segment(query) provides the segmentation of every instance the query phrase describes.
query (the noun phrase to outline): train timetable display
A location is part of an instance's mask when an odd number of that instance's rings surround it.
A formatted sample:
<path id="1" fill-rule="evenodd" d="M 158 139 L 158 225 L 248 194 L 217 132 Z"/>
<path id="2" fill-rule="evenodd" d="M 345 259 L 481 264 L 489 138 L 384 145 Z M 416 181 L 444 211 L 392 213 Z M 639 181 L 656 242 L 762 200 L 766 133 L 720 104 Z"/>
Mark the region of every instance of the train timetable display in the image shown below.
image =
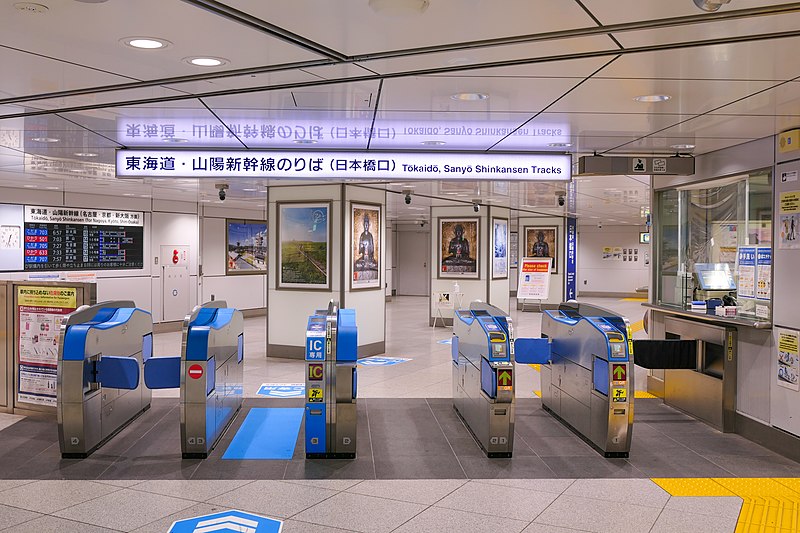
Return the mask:
<path id="1" fill-rule="evenodd" d="M 114 210 L 106 210 L 25 206 L 24 225 L 21 243 L 25 271 L 128 269 L 143 269 L 143 242 L 144 234 L 143 213 Z"/>

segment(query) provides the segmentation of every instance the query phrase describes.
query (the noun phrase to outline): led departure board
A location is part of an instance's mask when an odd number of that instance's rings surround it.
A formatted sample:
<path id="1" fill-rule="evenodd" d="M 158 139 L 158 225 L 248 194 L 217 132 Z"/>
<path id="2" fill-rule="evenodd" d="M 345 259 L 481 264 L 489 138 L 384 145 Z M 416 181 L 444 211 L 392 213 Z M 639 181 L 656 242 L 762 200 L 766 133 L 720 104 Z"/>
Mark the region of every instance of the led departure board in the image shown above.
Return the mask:
<path id="1" fill-rule="evenodd" d="M 59 207 L 24 206 L 24 220 L 13 221 L 3 216 L 4 228 L 17 228 L 13 230 L 7 229 L 9 246 L 6 252 L 13 252 L 7 257 L 0 256 L 0 270 L 49 271 L 81 270 L 140 269 L 144 267 L 143 246 L 144 234 L 143 213 L 113 210 L 82 209 Z M 14 238 L 19 233 L 19 239 Z"/>

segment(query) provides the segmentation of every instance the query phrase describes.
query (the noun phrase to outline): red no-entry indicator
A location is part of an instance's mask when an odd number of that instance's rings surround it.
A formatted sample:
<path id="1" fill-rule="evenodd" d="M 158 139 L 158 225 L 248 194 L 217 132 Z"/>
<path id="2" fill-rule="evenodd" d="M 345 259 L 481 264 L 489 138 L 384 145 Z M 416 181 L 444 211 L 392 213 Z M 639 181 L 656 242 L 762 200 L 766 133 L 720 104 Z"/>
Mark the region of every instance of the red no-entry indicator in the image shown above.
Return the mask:
<path id="1" fill-rule="evenodd" d="M 202 366 L 198 364 L 193 364 L 195 365 L 190 366 L 187 373 L 193 379 L 198 379 L 202 377 L 204 372 Z"/>

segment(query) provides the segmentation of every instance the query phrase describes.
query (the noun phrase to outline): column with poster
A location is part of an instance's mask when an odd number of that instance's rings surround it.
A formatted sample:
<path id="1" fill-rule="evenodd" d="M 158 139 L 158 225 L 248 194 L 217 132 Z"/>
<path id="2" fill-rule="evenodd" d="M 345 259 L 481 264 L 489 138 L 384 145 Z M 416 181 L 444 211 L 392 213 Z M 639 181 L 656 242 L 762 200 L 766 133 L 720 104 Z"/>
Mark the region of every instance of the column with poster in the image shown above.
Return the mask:
<path id="1" fill-rule="evenodd" d="M 799 343 L 800 332 L 795 330 L 780 328 L 776 328 L 776 332 L 778 341 L 777 366 L 777 373 L 776 377 L 778 386 L 790 389 L 796 391 L 800 391 L 800 364 Z"/>
<path id="2" fill-rule="evenodd" d="M 517 299 L 523 300 L 527 299 L 546 300 L 549 296 L 551 262 L 551 258 L 531 258 L 527 257 L 522 259 L 519 270 Z"/>
<path id="3" fill-rule="evenodd" d="M 16 294 L 18 367 L 17 384 L 17 402 L 51 406 L 56 406 L 56 392 L 57 366 L 61 324 L 62 317 L 77 309 L 77 289 L 73 287 L 35 286 L 17 286 Z"/>

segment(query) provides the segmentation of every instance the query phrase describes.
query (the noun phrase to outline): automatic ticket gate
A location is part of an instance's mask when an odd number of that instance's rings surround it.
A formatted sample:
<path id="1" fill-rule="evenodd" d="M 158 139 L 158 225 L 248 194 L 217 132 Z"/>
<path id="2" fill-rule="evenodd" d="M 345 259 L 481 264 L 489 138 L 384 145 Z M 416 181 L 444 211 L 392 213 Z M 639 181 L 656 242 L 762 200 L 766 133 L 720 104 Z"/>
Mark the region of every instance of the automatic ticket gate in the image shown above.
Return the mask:
<path id="1" fill-rule="evenodd" d="M 197 307 L 184 319 L 181 357 L 152 357 L 152 319 L 150 314 L 138 308 L 130 301 L 100 303 L 71 313 L 63 323 L 58 365 L 58 411 L 59 440 L 63 457 L 86 457 L 150 406 L 151 389 L 180 388 L 181 406 L 181 447 L 184 458 L 207 456 L 241 408 L 243 388 L 243 316 L 239 310 L 228 308 L 224 301 L 209 302 Z"/>
<path id="2" fill-rule="evenodd" d="M 150 407 L 151 393 L 140 380 L 142 366 L 152 355 L 152 338 L 153 324 L 151 314 L 138 308 L 130 301 L 113 301 L 82 307 L 69 315 L 62 322 L 58 357 L 57 384 L 57 414 L 60 449 L 63 457 L 85 457 L 122 429 L 141 413 Z"/>
<path id="3" fill-rule="evenodd" d="M 452 357 L 453 361 L 453 389 L 454 407 L 483 449 L 489 457 L 512 457 L 514 428 L 514 409 L 515 405 L 513 360 L 514 352 L 513 332 L 511 319 L 501 310 L 494 306 L 477 301 L 472 302 L 468 310 L 456 310 L 453 325 Z"/>
<path id="4" fill-rule="evenodd" d="M 331 300 L 327 310 L 319 310 L 308 319 L 306 334 L 306 368 L 305 444 L 306 458 L 356 458 L 357 404 L 357 331 L 354 309 L 340 309 L 337 301 Z"/>
<path id="5" fill-rule="evenodd" d="M 517 339 L 517 362 L 541 362 L 542 398 L 543 407 L 568 425 L 607 457 L 628 457 L 632 438 L 634 380 L 633 345 L 629 323 L 624 317 L 599 307 L 576 303 L 562 303 L 557 311 L 543 311 L 541 330 L 542 339 Z"/>

